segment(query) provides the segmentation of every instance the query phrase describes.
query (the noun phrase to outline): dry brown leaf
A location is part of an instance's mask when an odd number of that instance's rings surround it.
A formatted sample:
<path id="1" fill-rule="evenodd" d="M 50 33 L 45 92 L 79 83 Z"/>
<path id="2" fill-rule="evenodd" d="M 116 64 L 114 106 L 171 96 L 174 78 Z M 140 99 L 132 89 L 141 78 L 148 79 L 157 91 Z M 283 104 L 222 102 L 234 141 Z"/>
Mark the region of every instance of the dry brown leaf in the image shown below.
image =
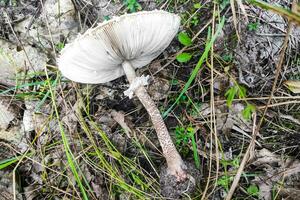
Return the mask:
<path id="1" fill-rule="evenodd" d="M 261 149 L 263 150 L 258 151 L 256 156 L 256 160 L 252 164 L 256 166 L 263 167 L 264 172 L 266 173 L 256 176 L 253 182 L 259 186 L 260 195 L 260 199 L 271 200 L 272 194 L 274 187 L 278 189 L 280 195 L 281 190 L 283 195 L 286 190 L 282 190 L 288 188 L 289 186 L 289 190 L 293 189 L 287 183 L 289 179 L 293 176 L 300 176 L 300 164 L 299 160 L 286 159 L 280 156 L 273 153 L 266 149 Z M 293 191 L 300 191 L 296 188 L 294 188 Z M 278 187 L 277 186 L 278 183 L 280 183 Z"/>

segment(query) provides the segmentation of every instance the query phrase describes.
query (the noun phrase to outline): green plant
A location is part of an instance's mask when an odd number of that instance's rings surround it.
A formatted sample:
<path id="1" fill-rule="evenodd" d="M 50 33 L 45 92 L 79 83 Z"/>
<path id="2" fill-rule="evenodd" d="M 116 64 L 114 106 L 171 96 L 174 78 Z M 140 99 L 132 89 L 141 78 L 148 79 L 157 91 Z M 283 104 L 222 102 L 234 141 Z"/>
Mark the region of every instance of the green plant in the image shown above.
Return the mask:
<path id="1" fill-rule="evenodd" d="M 232 62 L 233 58 L 232 54 L 226 54 L 222 56 L 222 59 L 226 62 Z"/>
<path id="2" fill-rule="evenodd" d="M 233 99 L 237 96 L 238 96 L 238 98 L 242 99 L 246 97 L 246 88 L 242 86 L 237 83 L 234 84 L 234 85 L 227 90 L 225 94 L 227 106 L 230 107 L 232 106 Z"/>
<path id="3" fill-rule="evenodd" d="M 129 10 L 131 12 L 135 12 L 139 10 L 143 10 L 142 9 L 141 5 L 136 1 L 138 0 L 125 0 L 124 3 Z"/>
<path id="4" fill-rule="evenodd" d="M 227 192 L 229 189 L 229 187 L 231 183 L 232 182 L 234 177 L 232 176 L 224 175 L 220 177 L 217 182 L 217 185 L 222 186 Z"/>
<path id="5" fill-rule="evenodd" d="M 66 154 L 68 165 L 65 167 L 69 167 L 71 171 L 74 176 L 75 180 L 77 183 L 81 192 L 83 199 L 88 200 L 89 198 L 87 192 L 87 188 L 89 188 L 89 185 L 84 181 L 82 180 L 86 180 L 79 167 L 77 160 L 76 160 L 74 155 L 71 150 L 70 145 L 70 144 L 66 135 L 65 129 L 60 119 L 60 117 L 56 101 L 56 95 L 55 91 L 50 83 L 50 80 L 48 75 L 46 72 L 47 81 L 51 97 L 52 103 L 54 109 L 55 115 L 58 121 L 58 124 L 63 144 L 64 149 Z"/>
<path id="6" fill-rule="evenodd" d="M 179 83 L 178 79 L 172 79 L 171 81 L 170 79 L 170 84 L 173 86 L 175 86 L 179 84 Z"/>
<path id="7" fill-rule="evenodd" d="M 180 146 L 185 152 L 187 154 L 189 150 L 189 148 L 184 148 L 187 147 L 189 142 L 191 142 L 193 154 L 194 159 L 196 167 L 199 168 L 200 168 L 200 161 L 197 148 L 197 144 L 195 138 L 195 131 L 193 127 L 191 126 L 186 127 L 178 126 L 175 128 L 176 140 L 176 146 Z"/>
<path id="8" fill-rule="evenodd" d="M 63 42 L 59 42 L 56 46 L 56 50 L 59 52 L 60 51 L 64 48 L 65 44 Z"/>
<path id="9" fill-rule="evenodd" d="M 221 10 L 222 10 L 227 7 L 230 3 L 230 0 L 218 0 L 218 2 L 220 6 Z"/>
<path id="10" fill-rule="evenodd" d="M 176 105 L 185 104 L 189 101 L 186 100 L 188 99 L 186 95 L 183 95 L 177 103 L 178 104 Z"/>
<path id="11" fill-rule="evenodd" d="M 250 185 L 247 189 L 247 193 L 252 196 L 258 196 L 259 194 L 259 190 L 257 186 L 255 185 Z"/>
<path id="12" fill-rule="evenodd" d="M 185 94 L 188 89 L 196 77 L 198 73 L 209 54 L 209 52 L 217 37 L 221 31 L 224 25 L 225 21 L 225 17 L 222 17 L 222 18 L 219 25 L 216 27 L 218 27 L 214 35 L 211 35 L 211 29 L 209 29 L 208 34 L 207 42 L 203 53 L 199 59 L 189 78 L 187 82 L 173 104 L 163 113 L 163 117 L 166 117 L 177 104 L 183 94 Z"/>
<path id="13" fill-rule="evenodd" d="M 178 35 L 178 38 L 179 42 L 185 46 L 188 46 L 192 45 L 192 40 L 188 35 L 188 34 L 184 32 L 180 32 Z"/>
<path id="14" fill-rule="evenodd" d="M 104 20 L 107 21 L 111 19 L 111 17 L 107 15 L 105 17 L 104 15 Z"/>
<path id="15" fill-rule="evenodd" d="M 150 190 L 155 191 L 156 186 L 156 182 L 151 178 L 147 172 L 141 170 L 138 165 L 135 161 L 135 159 L 129 159 L 121 154 L 118 150 L 112 143 L 106 134 L 92 118 L 87 107 L 88 101 L 79 91 L 78 94 L 78 101 L 76 109 L 76 113 L 79 119 L 80 125 L 89 140 L 92 147 L 94 156 L 93 160 L 99 160 L 92 165 L 100 170 L 105 172 L 109 177 L 111 182 L 114 183 L 112 189 L 115 194 L 120 194 L 125 192 L 132 195 L 133 199 L 146 199 L 146 191 Z M 151 162 L 148 153 L 144 150 L 142 146 L 138 141 L 135 135 L 132 139 L 133 145 L 138 147 L 141 151 L 150 164 Z M 91 129 L 95 130 L 104 143 L 102 147 L 99 147 L 94 138 L 94 133 Z M 120 175 L 121 171 L 126 174 L 127 179 L 126 180 Z M 111 160 L 114 160 L 114 162 L 118 163 L 118 166 L 111 164 Z"/>
<path id="16" fill-rule="evenodd" d="M 248 30 L 251 31 L 256 31 L 258 29 L 259 25 L 259 23 L 257 22 L 253 23 L 249 23 L 247 26 Z"/>
<path id="17" fill-rule="evenodd" d="M 234 167 L 232 168 L 237 169 L 239 167 L 240 163 L 240 157 L 237 157 L 232 160 L 221 159 L 220 162 L 220 163 L 223 167 L 225 171 L 223 176 L 220 177 L 217 182 L 218 185 L 221 186 L 227 191 L 229 190 L 229 187 L 234 178 L 234 175 L 228 174 L 227 169 L 229 167 Z"/>
<path id="18" fill-rule="evenodd" d="M 221 160 L 220 162 L 225 169 L 228 167 L 238 168 L 240 164 L 240 158 L 238 157 L 234 158 L 233 160 L 229 160 L 221 159 Z"/>
<path id="19" fill-rule="evenodd" d="M 193 16 L 190 22 L 193 26 L 195 26 L 199 24 L 199 20 L 198 16 L 194 16 L 194 18 Z"/>
<path id="20" fill-rule="evenodd" d="M 192 6 L 196 9 L 197 9 L 201 8 L 201 4 L 200 3 L 196 3 Z"/>
<path id="21" fill-rule="evenodd" d="M 192 44 L 192 40 L 188 35 L 188 34 L 184 32 L 180 32 L 178 35 L 178 39 L 180 43 L 186 47 L 191 46 Z M 177 61 L 182 63 L 187 62 L 192 58 L 192 54 L 184 52 L 179 54 L 176 57 Z"/>
<path id="22" fill-rule="evenodd" d="M 251 119 L 252 113 L 254 113 L 256 109 L 257 108 L 253 105 L 248 103 L 247 104 L 245 108 L 242 112 L 242 117 L 243 115 L 244 119 L 248 120 Z"/>
<path id="23" fill-rule="evenodd" d="M 13 157 L 2 160 L 0 160 L 0 170 L 1 170 L 19 161 L 20 156 L 18 157 Z"/>
<path id="24" fill-rule="evenodd" d="M 225 94 L 227 106 L 230 107 L 232 106 L 232 103 L 235 97 L 237 97 L 240 99 L 245 99 L 246 97 L 246 88 L 242 86 L 235 82 L 235 84 L 227 90 Z M 243 115 L 244 119 L 249 120 L 256 109 L 254 105 L 251 104 L 246 101 L 246 106 L 242 112 L 242 117 Z"/>
<path id="25" fill-rule="evenodd" d="M 185 127 L 181 126 L 176 126 L 175 130 L 176 140 L 176 144 L 177 146 L 181 144 L 187 144 L 189 140 L 189 138 L 190 136 L 186 134 L 186 130 Z"/>
<path id="26" fill-rule="evenodd" d="M 176 57 L 176 59 L 177 61 L 182 63 L 187 62 L 192 58 L 192 54 L 188 53 L 180 53 L 182 54 L 178 54 Z"/>

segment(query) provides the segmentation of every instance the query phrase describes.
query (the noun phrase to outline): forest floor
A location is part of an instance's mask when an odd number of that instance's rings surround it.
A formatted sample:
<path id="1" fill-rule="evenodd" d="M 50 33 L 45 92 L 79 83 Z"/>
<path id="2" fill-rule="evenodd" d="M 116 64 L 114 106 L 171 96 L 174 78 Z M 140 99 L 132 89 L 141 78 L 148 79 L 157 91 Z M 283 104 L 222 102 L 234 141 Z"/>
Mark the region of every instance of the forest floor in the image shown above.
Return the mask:
<path id="1" fill-rule="evenodd" d="M 300 26 L 300 10 L 298 5 L 286 0 L 269 0 L 264 3 L 259 1 L 207 0 L 140 0 L 0 0 L 0 200 L 22 199 L 26 200 L 57 199 L 215 199 L 300 199 Z M 60 74 L 56 62 L 65 44 L 72 42 L 77 35 L 112 17 L 134 12 L 160 9 L 178 14 L 181 18 L 180 30 L 168 48 L 157 58 L 144 68 L 138 69 L 137 73 L 151 76 L 147 89 L 164 117 L 174 143 L 180 154 L 189 167 L 196 187 L 191 188 L 186 184 L 164 182 L 163 178 L 166 173 L 165 160 L 148 114 L 136 97 L 130 99 L 123 94 L 129 85 L 125 77 L 103 84 L 89 85 L 72 82 Z"/>

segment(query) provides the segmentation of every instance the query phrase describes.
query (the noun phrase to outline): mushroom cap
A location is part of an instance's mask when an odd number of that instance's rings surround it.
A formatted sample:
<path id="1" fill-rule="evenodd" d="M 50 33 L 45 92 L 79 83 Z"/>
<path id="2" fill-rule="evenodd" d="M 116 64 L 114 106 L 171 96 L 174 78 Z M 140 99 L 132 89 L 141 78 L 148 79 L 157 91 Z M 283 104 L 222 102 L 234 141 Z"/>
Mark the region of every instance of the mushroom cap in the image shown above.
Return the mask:
<path id="1" fill-rule="evenodd" d="M 180 16 L 161 10 L 155 10 L 153 11 L 144 11 L 131 14 L 126 14 L 101 23 L 97 27 L 89 29 L 82 35 L 78 35 L 74 42 L 67 44 L 62 51 L 58 61 L 58 66 L 64 76 L 76 82 L 96 84 L 97 83 L 104 83 L 118 78 L 124 75 L 122 64 L 125 61 L 129 61 L 134 68 L 140 68 L 148 64 L 154 59 L 159 56 L 162 52 L 170 43 L 178 31 L 180 23 Z"/>

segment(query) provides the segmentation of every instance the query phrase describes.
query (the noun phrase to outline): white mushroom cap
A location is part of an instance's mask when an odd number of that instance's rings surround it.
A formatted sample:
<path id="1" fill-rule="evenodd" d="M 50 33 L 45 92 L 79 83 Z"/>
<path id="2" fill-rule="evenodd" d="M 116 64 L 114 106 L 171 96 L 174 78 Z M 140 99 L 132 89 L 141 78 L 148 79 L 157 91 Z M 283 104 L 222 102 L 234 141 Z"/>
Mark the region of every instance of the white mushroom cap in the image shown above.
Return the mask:
<path id="1" fill-rule="evenodd" d="M 146 11 L 129 14 L 114 18 L 86 31 L 83 35 L 79 35 L 73 43 L 69 44 L 62 50 L 60 58 L 58 60 L 58 66 L 64 76 L 74 81 L 84 83 L 104 83 L 125 75 L 121 64 L 125 61 L 129 61 L 134 68 L 140 68 L 148 64 L 154 59 L 161 54 L 164 49 L 168 46 L 178 31 L 180 23 L 180 16 L 159 10 L 154 11 Z"/>

